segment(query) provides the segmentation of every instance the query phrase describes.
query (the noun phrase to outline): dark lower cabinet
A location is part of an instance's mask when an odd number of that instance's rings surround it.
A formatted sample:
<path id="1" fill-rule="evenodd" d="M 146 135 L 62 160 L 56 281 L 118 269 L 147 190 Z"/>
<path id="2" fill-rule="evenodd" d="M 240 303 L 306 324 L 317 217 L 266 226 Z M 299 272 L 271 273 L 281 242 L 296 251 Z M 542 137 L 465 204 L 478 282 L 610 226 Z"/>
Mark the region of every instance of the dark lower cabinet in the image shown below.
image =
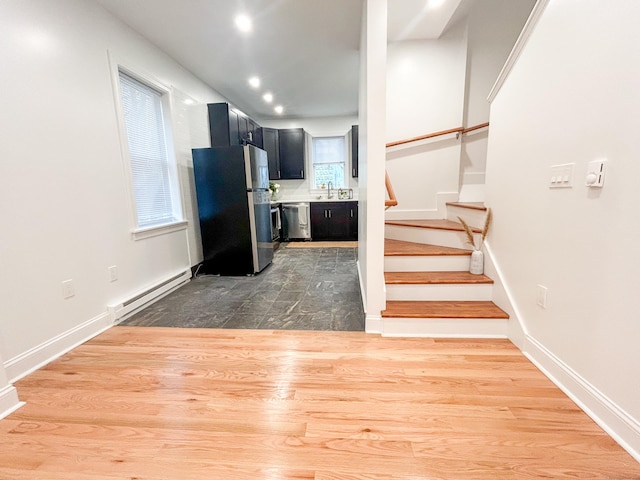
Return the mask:
<path id="1" fill-rule="evenodd" d="M 349 225 L 348 240 L 358 240 L 358 202 L 347 202 L 347 206 L 349 217 Z"/>
<path id="2" fill-rule="evenodd" d="M 311 213 L 311 235 L 313 240 L 357 240 L 357 202 L 313 202 L 310 207 Z"/>

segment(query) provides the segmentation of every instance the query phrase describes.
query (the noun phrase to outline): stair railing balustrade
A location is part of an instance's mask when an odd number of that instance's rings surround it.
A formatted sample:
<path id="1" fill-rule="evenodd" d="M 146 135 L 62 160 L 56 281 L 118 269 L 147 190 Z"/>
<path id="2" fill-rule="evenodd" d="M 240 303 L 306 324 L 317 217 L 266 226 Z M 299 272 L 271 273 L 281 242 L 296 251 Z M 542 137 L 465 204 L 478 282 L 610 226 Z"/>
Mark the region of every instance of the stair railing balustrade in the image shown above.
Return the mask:
<path id="1" fill-rule="evenodd" d="M 388 143 L 386 145 L 387 148 L 414 142 L 433 138 L 454 133 L 455 133 L 457 139 L 461 135 L 489 126 L 489 122 L 485 122 L 471 127 L 459 127 L 451 129 L 435 132 L 420 136 Z M 398 204 L 388 173 L 385 170 L 385 185 L 388 198 L 385 202 L 385 210 Z"/>

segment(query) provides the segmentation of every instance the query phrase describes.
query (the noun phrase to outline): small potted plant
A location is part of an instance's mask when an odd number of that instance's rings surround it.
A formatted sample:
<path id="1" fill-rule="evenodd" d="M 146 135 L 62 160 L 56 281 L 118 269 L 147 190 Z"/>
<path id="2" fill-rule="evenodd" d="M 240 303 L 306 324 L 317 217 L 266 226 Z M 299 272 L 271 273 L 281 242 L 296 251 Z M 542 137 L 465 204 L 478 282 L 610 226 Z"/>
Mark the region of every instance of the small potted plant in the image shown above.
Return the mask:
<path id="1" fill-rule="evenodd" d="M 467 241 L 473 248 L 470 264 L 469 272 L 472 274 L 483 274 L 484 268 L 484 256 L 482 250 L 492 219 L 492 213 L 490 208 L 488 208 L 484 225 L 480 233 L 480 240 L 477 245 L 474 233 L 470 226 L 461 217 L 457 217 L 463 227 L 467 237 Z"/>
<path id="2" fill-rule="evenodd" d="M 269 189 L 271 194 L 271 198 L 272 200 L 276 200 L 279 193 L 280 185 L 280 184 L 273 182 L 269 181 Z"/>

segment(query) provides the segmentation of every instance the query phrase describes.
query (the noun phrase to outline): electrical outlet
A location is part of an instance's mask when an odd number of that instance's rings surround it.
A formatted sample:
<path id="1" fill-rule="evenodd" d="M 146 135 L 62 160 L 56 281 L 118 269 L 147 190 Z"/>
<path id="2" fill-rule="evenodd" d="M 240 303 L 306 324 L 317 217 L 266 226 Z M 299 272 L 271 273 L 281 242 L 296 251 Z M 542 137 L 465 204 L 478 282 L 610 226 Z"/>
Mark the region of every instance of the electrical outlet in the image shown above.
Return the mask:
<path id="1" fill-rule="evenodd" d="M 536 302 L 540 307 L 545 308 L 547 307 L 547 295 L 548 291 L 547 287 L 541 285 L 537 285 L 537 291 Z"/>
<path id="2" fill-rule="evenodd" d="M 118 280 L 118 272 L 117 267 L 118 266 L 115 265 L 108 267 L 109 281 L 110 282 L 114 282 Z"/>
<path id="3" fill-rule="evenodd" d="M 72 279 L 69 279 L 62 282 L 62 294 L 64 299 L 72 297 L 75 295 L 75 290 L 74 286 L 73 281 Z"/>

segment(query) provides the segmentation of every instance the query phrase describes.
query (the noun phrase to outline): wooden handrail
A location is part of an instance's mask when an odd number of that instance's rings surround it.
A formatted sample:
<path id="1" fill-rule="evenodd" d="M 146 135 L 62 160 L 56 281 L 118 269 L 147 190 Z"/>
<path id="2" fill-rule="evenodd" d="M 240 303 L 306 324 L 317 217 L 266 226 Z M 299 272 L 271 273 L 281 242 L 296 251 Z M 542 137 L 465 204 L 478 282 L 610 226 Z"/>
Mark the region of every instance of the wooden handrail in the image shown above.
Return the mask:
<path id="1" fill-rule="evenodd" d="M 464 134 L 489 126 L 489 122 L 485 122 L 468 128 L 461 127 L 432 133 L 404 140 L 387 143 L 386 148 L 432 138 L 453 133 Z M 385 186 L 389 199 L 385 201 L 385 207 L 387 208 L 397 206 L 398 203 L 388 174 L 385 170 Z"/>
<path id="2" fill-rule="evenodd" d="M 485 123 L 480 124 L 470 127 L 463 129 L 461 133 L 464 134 L 483 128 L 487 127 L 489 126 L 489 122 L 485 122 Z"/>
<path id="3" fill-rule="evenodd" d="M 390 208 L 388 207 L 397 206 L 398 203 L 388 174 L 385 170 L 385 185 L 389 199 L 385 201 L 385 207 Z"/>
<path id="4" fill-rule="evenodd" d="M 435 132 L 417 137 L 415 137 L 408 139 L 391 142 L 386 144 L 387 148 L 404 144 L 428 139 L 440 136 L 454 133 L 458 133 L 465 134 L 475 130 L 489 126 L 489 122 L 485 123 L 466 128 L 461 127 Z"/>

